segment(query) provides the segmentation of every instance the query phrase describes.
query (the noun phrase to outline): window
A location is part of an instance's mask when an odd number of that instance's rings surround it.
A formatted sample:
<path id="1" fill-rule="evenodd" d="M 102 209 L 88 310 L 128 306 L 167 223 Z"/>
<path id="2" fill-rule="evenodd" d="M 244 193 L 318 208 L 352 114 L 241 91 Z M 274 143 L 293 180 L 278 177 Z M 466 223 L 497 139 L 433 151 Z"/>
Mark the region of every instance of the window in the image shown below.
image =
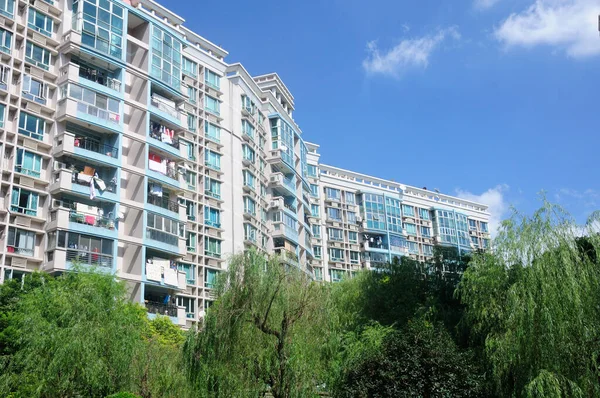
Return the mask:
<path id="1" fill-rule="evenodd" d="M 345 197 L 346 203 L 351 204 L 355 204 L 356 202 L 355 193 L 351 192 L 345 192 Z"/>
<path id="2" fill-rule="evenodd" d="M 28 27 L 46 36 L 51 37 L 53 32 L 53 20 L 48 16 L 40 12 L 34 8 L 29 8 L 28 21 Z"/>
<path id="3" fill-rule="evenodd" d="M 421 226 L 421 235 L 424 237 L 430 237 L 431 235 L 431 228 L 429 227 Z"/>
<path id="4" fill-rule="evenodd" d="M 469 224 L 469 229 L 472 230 L 477 230 L 477 221 L 473 219 L 470 219 L 468 220 Z"/>
<path id="5" fill-rule="evenodd" d="M 352 224 L 356 224 L 356 213 L 354 212 L 348 211 L 347 214 L 347 222 Z"/>
<path id="6" fill-rule="evenodd" d="M 369 229 L 375 229 L 384 230 L 386 229 L 385 220 L 384 199 L 382 195 L 378 195 L 367 193 L 363 194 L 366 222 L 366 227 Z"/>
<path id="7" fill-rule="evenodd" d="M 471 236 L 471 243 L 477 247 L 479 247 L 479 241 L 478 237 L 474 236 Z"/>
<path id="8" fill-rule="evenodd" d="M 410 235 L 416 235 L 417 233 L 416 224 L 406 223 L 404 225 L 406 232 Z"/>
<path id="9" fill-rule="evenodd" d="M 243 199 L 244 205 L 244 212 L 250 214 L 254 216 L 256 215 L 256 202 L 252 199 L 249 197 L 245 196 Z"/>
<path id="10" fill-rule="evenodd" d="M 221 155 L 217 153 L 207 149 L 206 151 L 205 149 L 205 164 L 206 166 L 216 170 L 220 170 L 221 156 Z"/>
<path id="11" fill-rule="evenodd" d="M 184 57 L 182 60 L 183 72 L 194 77 L 198 76 L 197 75 L 198 66 L 196 62 L 190 60 Z"/>
<path id="12" fill-rule="evenodd" d="M 307 165 L 307 175 L 310 177 L 317 178 L 318 176 L 318 171 L 317 166 L 308 164 L 310 165 Z"/>
<path id="13" fill-rule="evenodd" d="M 197 93 L 197 89 L 191 86 L 188 86 L 187 90 L 188 92 L 189 101 L 194 104 L 197 102 L 198 95 Z"/>
<path id="14" fill-rule="evenodd" d="M 197 242 L 197 234 L 192 232 L 187 232 L 186 241 L 186 245 L 188 253 L 189 252 L 195 253 L 196 252 Z"/>
<path id="15" fill-rule="evenodd" d="M 187 113 L 187 127 L 189 131 L 194 132 L 197 130 L 197 118 L 195 115 Z"/>
<path id="16" fill-rule="evenodd" d="M 220 115 L 220 102 L 216 99 L 212 97 L 208 96 L 205 97 L 206 104 L 205 109 L 210 112 L 216 115 Z"/>
<path id="17" fill-rule="evenodd" d="M 490 240 L 485 238 L 483 238 L 482 241 L 483 248 L 485 249 L 489 248 L 490 244 Z"/>
<path id="18" fill-rule="evenodd" d="M 244 239 L 254 243 L 258 242 L 257 241 L 257 229 L 253 226 L 251 224 L 245 223 L 244 226 Z"/>
<path id="19" fill-rule="evenodd" d="M 330 278 L 331 282 L 339 282 L 343 280 L 344 276 L 344 271 L 342 270 L 331 269 L 329 270 Z"/>
<path id="20" fill-rule="evenodd" d="M 38 46 L 31 43 L 32 42 L 27 41 L 26 47 L 25 56 L 26 61 L 40 68 L 45 70 L 49 70 L 51 59 L 51 54 L 49 50 Z"/>
<path id="21" fill-rule="evenodd" d="M 261 197 L 265 198 L 267 194 L 267 189 L 265 185 L 261 183 L 261 185 L 260 190 L 261 188 L 260 195 Z"/>
<path id="22" fill-rule="evenodd" d="M 181 86 L 181 48 L 183 44 L 173 36 L 154 25 L 152 27 L 152 50 L 151 75 L 173 89 L 179 91 Z"/>
<path id="23" fill-rule="evenodd" d="M 196 206 L 194 202 L 187 200 L 185 200 L 186 211 L 187 219 L 193 221 L 197 220 L 196 219 Z"/>
<path id="24" fill-rule="evenodd" d="M 315 268 L 314 269 L 314 274 L 315 280 L 320 281 L 324 280 L 323 279 L 323 269 L 319 267 Z"/>
<path id="25" fill-rule="evenodd" d="M 194 161 L 196 160 L 195 153 L 195 144 L 189 142 L 182 139 L 180 139 L 179 141 L 180 145 L 185 148 L 183 148 L 187 155 L 186 155 L 188 160 Z"/>
<path id="26" fill-rule="evenodd" d="M 407 244 L 409 253 L 416 254 L 420 253 L 419 252 L 418 244 L 415 242 L 408 241 Z"/>
<path id="27" fill-rule="evenodd" d="M 205 210 L 205 218 L 204 223 L 209 226 L 215 227 L 216 228 L 220 228 L 220 210 L 215 208 L 207 207 Z"/>
<path id="28" fill-rule="evenodd" d="M 424 220 L 429 220 L 430 218 L 429 210 L 425 209 L 419 209 L 420 218 Z"/>
<path id="29" fill-rule="evenodd" d="M 220 142 L 220 128 L 217 126 L 213 124 L 209 123 L 205 123 L 205 136 L 216 142 Z"/>
<path id="30" fill-rule="evenodd" d="M 41 156 L 25 150 L 21 148 L 17 149 L 17 154 L 15 166 L 15 172 L 38 178 L 40 178 L 41 174 L 41 170 L 42 160 Z"/>
<path id="31" fill-rule="evenodd" d="M 319 190 L 318 185 L 312 184 L 310 184 L 310 186 L 311 196 L 316 197 L 320 196 L 319 195 Z"/>
<path id="32" fill-rule="evenodd" d="M 205 178 L 205 194 L 214 198 L 219 199 L 220 199 L 221 184 L 222 183 L 218 181 L 211 178 Z"/>
<path id="33" fill-rule="evenodd" d="M 355 251 L 350 251 L 350 263 L 353 264 L 358 264 L 360 261 L 360 253 Z"/>
<path id="34" fill-rule="evenodd" d="M 194 299 L 187 297 L 178 296 L 177 298 L 176 296 L 177 302 L 177 306 L 185 307 L 186 315 L 187 318 L 191 318 L 191 319 L 195 318 L 195 299 Z"/>
<path id="35" fill-rule="evenodd" d="M 316 224 L 312 224 L 311 227 L 312 232 L 314 237 L 316 238 L 320 238 L 321 234 L 321 229 L 320 225 Z"/>
<path id="36" fill-rule="evenodd" d="M 5 109 L 5 105 L 1 104 L 0 105 L 0 128 L 3 128 L 4 126 L 4 119 Z"/>
<path id="37" fill-rule="evenodd" d="M 433 256 L 433 247 L 432 245 L 428 245 L 424 244 L 423 247 L 423 254 L 426 256 Z"/>
<path id="38" fill-rule="evenodd" d="M 196 173 L 189 170 L 187 170 L 185 174 L 185 181 L 187 182 L 188 188 L 188 189 L 195 190 L 196 186 L 197 179 L 197 175 Z"/>
<path id="39" fill-rule="evenodd" d="M 33 256 L 35 247 L 35 236 L 34 232 L 28 231 L 23 230 L 12 227 L 9 228 L 7 243 L 9 253 L 14 253 L 27 256 Z"/>
<path id="40" fill-rule="evenodd" d="M 414 217 L 415 214 L 413 206 L 406 205 L 402 205 L 402 211 L 404 216 Z"/>
<path id="41" fill-rule="evenodd" d="M 486 222 L 480 222 L 480 228 L 482 232 L 486 232 L 487 234 L 488 230 L 488 223 Z"/>
<path id="42" fill-rule="evenodd" d="M 313 250 L 314 256 L 316 259 L 321 259 L 322 257 L 322 247 L 320 246 L 313 246 Z"/>
<path id="43" fill-rule="evenodd" d="M 220 78 L 217 74 L 210 70 L 206 68 L 205 69 L 205 83 L 211 87 L 220 90 Z"/>
<path id="44" fill-rule="evenodd" d="M 344 260 L 344 252 L 342 249 L 336 248 L 330 248 L 329 251 L 330 260 L 333 261 L 339 262 L 343 262 Z"/>
<path id="45" fill-rule="evenodd" d="M 264 172 L 264 171 L 266 167 L 266 163 L 262 158 L 260 159 L 259 168 L 260 172 Z"/>
<path id="46" fill-rule="evenodd" d="M 256 162 L 255 161 L 255 151 L 245 144 L 243 144 L 242 147 L 243 159 L 251 162 L 252 163 Z"/>
<path id="47" fill-rule="evenodd" d="M 248 112 L 253 115 L 256 111 L 256 107 L 253 101 L 247 96 L 242 94 L 241 99 L 242 109 Z"/>
<path id="48" fill-rule="evenodd" d="M 335 208 L 327 207 L 327 216 L 329 219 L 341 221 L 341 210 L 337 208 Z"/>
<path id="49" fill-rule="evenodd" d="M 218 271 L 211 269 L 205 268 L 205 279 L 204 284 L 205 288 L 215 288 L 216 286 L 216 280 L 218 275 Z"/>
<path id="50" fill-rule="evenodd" d="M 177 266 L 178 271 L 180 271 L 185 272 L 186 276 L 187 283 L 192 285 L 195 284 L 195 274 L 194 269 L 195 271 L 195 266 L 188 264 L 182 263 L 178 263 Z"/>
<path id="51" fill-rule="evenodd" d="M 343 232 L 341 229 L 333 228 L 328 228 L 327 227 L 329 240 L 336 241 L 343 241 Z"/>
<path id="52" fill-rule="evenodd" d="M 24 97 L 38 103 L 45 105 L 47 96 L 47 86 L 41 81 L 34 79 L 29 75 L 25 74 L 23 78 L 22 91 L 23 97 Z"/>
<path id="53" fill-rule="evenodd" d="M 320 212 L 319 205 L 313 204 L 311 204 L 311 216 L 314 217 L 320 217 Z"/>
<path id="54" fill-rule="evenodd" d="M 123 8 L 112 2 L 104 0 L 73 0 L 73 15 L 77 17 L 72 18 L 72 29 L 81 32 L 81 37 L 82 44 L 92 47 L 103 53 L 120 59 L 122 58 L 123 12 Z"/>
<path id="55" fill-rule="evenodd" d="M 221 241 L 217 239 L 210 237 L 206 236 L 208 237 L 205 237 L 205 255 L 211 256 L 213 257 L 220 258 L 221 254 Z"/>
<path id="56" fill-rule="evenodd" d="M 43 141 L 43 138 L 45 131 L 46 124 L 44 120 L 38 117 L 32 115 L 25 112 L 21 111 L 19 121 L 19 134 L 38 140 Z"/>
<path id="57" fill-rule="evenodd" d="M 358 243 L 358 233 L 355 231 L 349 231 L 348 234 L 349 238 L 349 242 L 352 243 Z"/>
<path id="58" fill-rule="evenodd" d="M 335 189 L 327 187 L 326 186 L 325 191 L 327 199 L 339 201 L 341 196 L 341 192 L 339 189 Z"/>
<path id="59" fill-rule="evenodd" d="M 112 123 L 119 124 L 120 122 L 120 101 L 86 88 L 70 83 L 60 87 L 61 99 L 68 97 L 77 101 L 77 111 L 105 120 Z"/>
<path id="60" fill-rule="evenodd" d="M 147 225 L 146 238 L 171 245 L 178 246 L 178 237 L 184 237 L 184 224 L 180 223 L 177 221 L 153 213 L 147 212 Z"/>
<path id="61" fill-rule="evenodd" d="M 10 18 L 12 18 L 14 14 L 14 7 L 15 1 L 13 0 L 0 0 L 0 14 L 3 15 L 7 16 Z"/>
<path id="62" fill-rule="evenodd" d="M 243 170 L 243 184 L 252 188 L 253 189 L 255 189 L 255 183 L 256 177 L 251 173 L 247 170 Z"/>
<path id="63" fill-rule="evenodd" d="M 0 51 L 10 54 L 11 49 L 12 45 L 12 33 L 4 29 L 0 29 Z"/>
<path id="64" fill-rule="evenodd" d="M 266 222 L 268 221 L 267 212 L 266 210 L 261 208 L 261 221 Z"/>
<path id="65" fill-rule="evenodd" d="M 12 191 L 11 202 L 11 211 L 31 216 L 37 216 L 38 208 L 38 202 L 39 198 L 37 193 L 34 193 L 20 188 L 14 187 Z"/>
<path id="66" fill-rule="evenodd" d="M 242 123 L 242 133 L 248 136 L 254 140 L 254 135 L 255 133 L 254 128 L 247 120 L 243 119 L 241 123 Z"/>

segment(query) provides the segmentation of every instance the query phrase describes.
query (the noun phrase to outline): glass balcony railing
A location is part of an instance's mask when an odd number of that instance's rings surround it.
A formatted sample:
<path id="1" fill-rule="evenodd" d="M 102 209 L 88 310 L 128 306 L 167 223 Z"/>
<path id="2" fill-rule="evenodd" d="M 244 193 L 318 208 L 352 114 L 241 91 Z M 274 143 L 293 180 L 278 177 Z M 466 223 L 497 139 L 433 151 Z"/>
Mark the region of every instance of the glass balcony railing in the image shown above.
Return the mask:
<path id="1" fill-rule="evenodd" d="M 90 104 L 87 104 L 83 102 L 77 102 L 77 110 L 81 112 L 92 116 L 97 117 L 110 123 L 119 124 L 120 120 L 120 115 L 117 113 L 105 110 L 97 107 Z"/>
<path id="2" fill-rule="evenodd" d="M 177 317 L 177 310 L 178 310 L 177 306 L 157 302 L 147 301 L 145 302 L 146 308 L 148 313 L 162 315 L 172 317 Z"/>
<path id="3" fill-rule="evenodd" d="M 75 147 L 87 150 L 114 158 L 118 158 L 118 148 L 108 145 L 100 143 L 98 141 L 86 138 L 75 138 L 74 143 Z"/>
<path id="4" fill-rule="evenodd" d="M 112 77 L 109 77 L 105 72 L 98 70 L 81 66 L 79 66 L 79 76 L 85 79 L 96 83 L 119 92 L 121 89 L 121 81 Z"/>
<path id="5" fill-rule="evenodd" d="M 82 265 L 96 266 L 106 268 L 112 268 L 113 257 L 111 255 L 103 254 L 98 251 L 92 250 L 71 249 L 67 249 L 66 260 L 70 262 L 75 263 Z"/>
<path id="6" fill-rule="evenodd" d="M 179 212 L 179 206 L 178 202 L 167 199 L 169 198 L 164 197 L 160 197 L 152 195 L 148 195 L 147 199 L 147 203 L 150 204 L 175 212 Z"/>
<path id="7" fill-rule="evenodd" d="M 164 112 L 177 119 L 179 118 L 179 111 L 173 106 L 169 105 L 160 99 L 153 95 L 151 98 L 151 105 Z"/>
<path id="8" fill-rule="evenodd" d="M 158 230 L 151 228 L 147 228 L 146 233 L 146 238 L 153 240 L 171 245 L 176 246 L 178 245 L 178 236 Z"/>

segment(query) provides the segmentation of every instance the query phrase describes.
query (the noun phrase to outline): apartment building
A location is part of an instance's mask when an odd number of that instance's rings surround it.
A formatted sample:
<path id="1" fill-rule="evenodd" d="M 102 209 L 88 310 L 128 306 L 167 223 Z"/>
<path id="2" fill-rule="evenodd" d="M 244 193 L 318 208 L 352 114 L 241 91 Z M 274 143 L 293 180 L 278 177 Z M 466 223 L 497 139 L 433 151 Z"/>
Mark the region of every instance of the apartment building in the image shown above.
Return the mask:
<path id="1" fill-rule="evenodd" d="M 277 74 L 251 76 L 241 64 L 227 64 L 227 52 L 183 26 L 184 20 L 152 0 L 0 0 L 0 282 L 37 270 L 57 274 L 77 267 L 96 267 L 126 280 L 131 299 L 146 305 L 149 315 L 165 314 L 182 327 L 191 327 L 212 303 L 215 277 L 227 267 L 228 256 L 251 247 L 279 255 L 286 266 L 299 268 L 318 280 L 335 281 L 357 270 L 404 254 L 426 261 L 433 243 L 455 245 L 465 251 L 487 245 L 487 210 L 485 206 L 319 164 L 318 146 L 305 142 L 294 119 L 295 99 Z"/>

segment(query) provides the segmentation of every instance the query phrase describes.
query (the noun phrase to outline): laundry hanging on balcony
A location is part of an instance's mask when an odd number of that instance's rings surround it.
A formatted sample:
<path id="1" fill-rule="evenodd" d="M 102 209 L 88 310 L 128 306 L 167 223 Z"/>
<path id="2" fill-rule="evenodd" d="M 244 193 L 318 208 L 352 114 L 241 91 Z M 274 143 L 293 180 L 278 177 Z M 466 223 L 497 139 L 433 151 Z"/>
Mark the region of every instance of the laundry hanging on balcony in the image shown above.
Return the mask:
<path id="1" fill-rule="evenodd" d="M 150 153 L 149 156 L 149 164 L 148 166 L 150 170 L 156 171 L 161 173 L 166 174 L 166 161 L 165 161 L 159 156 L 155 154 Z"/>
<path id="2" fill-rule="evenodd" d="M 165 284 L 176 286 L 178 286 L 177 271 L 173 269 L 169 268 L 165 268 L 164 271 L 164 278 Z"/>
<path id="3" fill-rule="evenodd" d="M 146 267 L 146 278 L 149 280 L 160 282 L 162 278 L 162 268 L 159 264 L 155 264 L 151 262 L 147 262 Z"/>
<path id="4" fill-rule="evenodd" d="M 150 184 L 150 194 L 157 197 L 162 197 L 163 195 L 163 189 L 161 185 L 157 184 Z"/>
<path id="5" fill-rule="evenodd" d="M 156 122 L 152 122 L 151 125 L 150 136 L 167 144 L 172 145 L 174 141 L 175 130 L 166 127 Z"/>

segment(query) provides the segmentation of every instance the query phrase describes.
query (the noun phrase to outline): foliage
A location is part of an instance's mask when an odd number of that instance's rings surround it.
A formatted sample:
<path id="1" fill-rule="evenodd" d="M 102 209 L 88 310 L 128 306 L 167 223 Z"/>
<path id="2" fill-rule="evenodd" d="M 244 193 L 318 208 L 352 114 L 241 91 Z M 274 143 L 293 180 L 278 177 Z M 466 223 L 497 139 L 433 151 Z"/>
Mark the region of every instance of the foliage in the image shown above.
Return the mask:
<path id="1" fill-rule="evenodd" d="M 571 217 L 560 208 L 544 201 L 543 207 L 528 218 L 515 212 L 511 219 L 505 221 L 496 241 L 494 253 L 475 256 L 459 287 L 460 297 L 467 306 L 467 316 L 475 331 L 485 342 L 485 350 L 492 369 L 498 393 L 504 396 L 531 397 L 596 396 L 600 394 L 597 366 L 600 350 L 598 337 L 599 333 L 600 287 L 597 258 L 600 248 L 598 235 L 590 228 L 587 239 L 582 240 L 576 236 L 578 229 Z"/>
<path id="2" fill-rule="evenodd" d="M 421 317 L 410 322 L 401 330 L 390 333 L 385 336 L 380 350 L 374 351 L 360 359 L 356 365 L 349 368 L 344 375 L 344 381 L 335 393 L 335 397 L 446 397 L 476 397 L 482 395 L 482 380 L 472 363 L 470 354 L 460 351 L 450 336 L 442 325 L 435 326 Z"/>
<path id="3" fill-rule="evenodd" d="M 227 274 L 219 280 L 218 298 L 206 316 L 203 330 L 189 335 L 185 345 L 188 373 L 201 393 L 217 397 L 243 396 L 247 397 L 261 396 L 267 389 L 274 398 L 286 397 L 304 397 L 314 395 L 325 376 L 328 336 L 331 330 L 327 326 L 327 289 L 322 285 L 312 281 L 302 272 L 295 268 L 282 265 L 278 257 L 267 258 L 253 250 L 231 258 Z"/>

